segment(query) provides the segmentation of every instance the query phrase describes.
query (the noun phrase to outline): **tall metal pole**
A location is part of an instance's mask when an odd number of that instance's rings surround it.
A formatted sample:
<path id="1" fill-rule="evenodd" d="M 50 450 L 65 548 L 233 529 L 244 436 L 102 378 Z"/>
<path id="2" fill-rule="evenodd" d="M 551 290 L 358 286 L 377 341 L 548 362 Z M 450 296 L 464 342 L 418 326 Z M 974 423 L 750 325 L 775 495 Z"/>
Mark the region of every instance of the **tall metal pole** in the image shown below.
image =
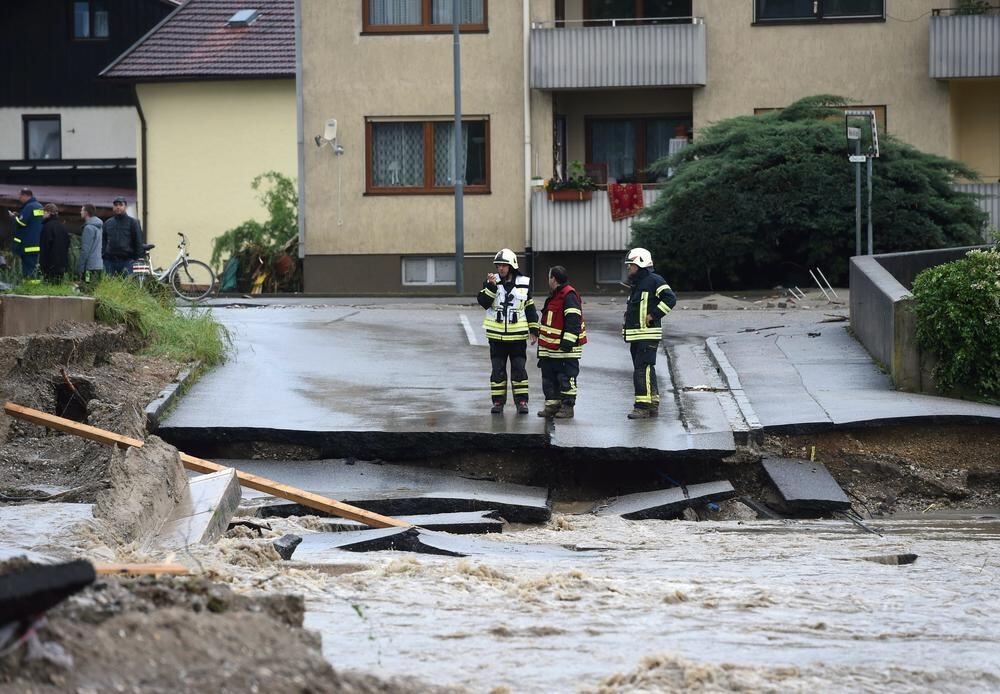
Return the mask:
<path id="1" fill-rule="evenodd" d="M 862 252 L 861 219 L 861 191 L 862 187 L 861 180 L 861 166 L 860 162 L 855 162 L 855 177 L 856 221 L 856 251 L 855 255 L 860 256 Z M 855 141 L 855 154 L 860 156 L 861 150 L 860 138 Z"/>
<path id="2" fill-rule="evenodd" d="M 867 212 L 868 216 L 867 234 L 868 248 L 868 255 L 873 255 L 873 238 L 872 215 L 872 185 L 873 159 L 870 155 L 867 159 L 868 198 Z"/>
<path id="3" fill-rule="evenodd" d="M 454 104 L 454 135 L 452 165 L 452 175 L 455 188 L 455 249 L 456 293 L 461 296 L 464 292 L 464 181 L 465 171 L 464 160 L 460 160 L 462 148 L 461 62 L 460 51 L 460 17 L 458 0 L 453 0 L 452 5 L 453 24 Z"/>

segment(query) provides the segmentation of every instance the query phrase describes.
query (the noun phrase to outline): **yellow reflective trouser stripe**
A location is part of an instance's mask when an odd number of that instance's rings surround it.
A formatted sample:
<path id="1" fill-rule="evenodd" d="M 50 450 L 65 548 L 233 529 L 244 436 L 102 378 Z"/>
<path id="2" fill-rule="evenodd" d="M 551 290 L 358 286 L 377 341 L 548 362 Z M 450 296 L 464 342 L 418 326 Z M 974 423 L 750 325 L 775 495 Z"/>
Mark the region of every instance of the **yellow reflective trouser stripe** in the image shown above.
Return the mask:
<path id="1" fill-rule="evenodd" d="M 564 315 L 582 315 L 582 311 L 580 309 L 572 308 L 564 309 Z"/>
<path id="2" fill-rule="evenodd" d="M 44 216 L 44 210 L 42 209 L 36 209 L 34 210 L 33 211 L 33 216 L 39 217 Z"/>
<path id="3" fill-rule="evenodd" d="M 506 392 L 506 381 L 495 382 L 491 381 L 490 383 L 491 391 L 491 395 L 504 395 Z"/>
<path id="4" fill-rule="evenodd" d="M 582 346 L 576 346 L 567 352 L 540 347 L 538 351 L 538 358 L 566 358 L 579 359 L 582 355 Z"/>
<path id="5" fill-rule="evenodd" d="M 40 252 L 40 247 L 38 246 L 31 246 L 29 247 L 25 247 L 21 250 L 25 253 Z"/>
<path id="6" fill-rule="evenodd" d="M 576 378 L 571 376 L 570 381 L 570 389 L 560 392 L 564 395 L 570 395 L 574 396 L 577 395 Z"/>
<path id="7" fill-rule="evenodd" d="M 515 395 L 527 394 L 529 391 L 529 381 L 512 381 L 512 390 Z"/>
<path id="8" fill-rule="evenodd" d="M 22 221 L 20 217 L 16 217 L 14 218 L 16 223 L 23 227 L 27 227 L 27 223 Z"/>
<path id="9" fill-rule="evenodd" d="M 546 405 L 557 405 L 561 404 L 561 400 L 555 399 L 557 400 L 545 400 L 544 403 Z"/>

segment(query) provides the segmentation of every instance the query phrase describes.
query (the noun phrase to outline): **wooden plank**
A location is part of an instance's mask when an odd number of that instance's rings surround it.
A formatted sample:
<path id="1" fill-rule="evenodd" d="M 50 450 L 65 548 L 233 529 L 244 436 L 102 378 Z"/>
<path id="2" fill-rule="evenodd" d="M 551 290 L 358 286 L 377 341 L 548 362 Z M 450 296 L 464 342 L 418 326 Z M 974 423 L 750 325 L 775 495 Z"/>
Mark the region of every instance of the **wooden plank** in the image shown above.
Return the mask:
<path id="1" fill-rule="evenodd" d="M 393 527 L 412 527 L 407 522 L 371 512 L 339 501 L 248 473 L 235 471 L 241 485 L 298 503 L 304 506 L 362 523 L 374 528 Z M 8 402 L 3 409 L 9 416 L 103 444 L 123 448 L 142 447 L 143 441 L 123 436 L 95 427 Z M 200 473 L 216 472 L 227 468 L 214 462 L 181 453 L 180 458 L 185 468 Z"/>
<path id="2" fill-rule="evenodd" d="M 191 572 L 181 564 L 126 564 L 112 563 L 110 564 L 94 564 L 94 569 L 98 575 L 125 575 L 129 576 L 150 575 L 161 575 L 165 574 L 174 575 L 187 575 Z"/>

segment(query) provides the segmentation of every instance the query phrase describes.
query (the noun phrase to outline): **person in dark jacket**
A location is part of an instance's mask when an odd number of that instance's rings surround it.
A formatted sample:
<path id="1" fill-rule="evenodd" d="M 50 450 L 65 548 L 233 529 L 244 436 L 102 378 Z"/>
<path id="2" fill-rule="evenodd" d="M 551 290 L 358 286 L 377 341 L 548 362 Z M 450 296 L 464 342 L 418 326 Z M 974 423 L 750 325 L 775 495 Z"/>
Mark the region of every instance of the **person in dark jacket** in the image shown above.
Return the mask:
<path id="1" fill-rule="evenodd" d="M 142 256 L 143 241 L 141 228 L 138 220 L 127 214 L 127 201 L 122 197 L 117 197 L 113 202 L 113 215 L 104 222 L 102 242 L 102 254 L 105 272 L 109 274 L 130 275 L 133 262 Z"/>
<path id="2" fill-rule="evenodd" d="M 26 279 L 30 279 L 35 274 L 40 250 L 40 238 L 44 212 L 41 204 L 35 198 L 31 189 L 24 188 L 20 190 L 19 197 L 22 207 L 19 213 L 10 212 L 14 226 L 13 241 L 13 251 L 21 258 L 22 274 Z"/>
<path id="3" fill-rule="evenodd" d="M 676 306 L 676 296 L 664 279 L 653 271 L 652 257 L 648 249 L 634 248 L 628 253 L 626 261 L 631 291 L 624 317 L 623 336 L 630 348 L 633 364 L 633 376 L 635 396 L 633 410 L 627 415 L 629 419 L 644 419 L 657 416 L 660 399 L 655 368 L 656 358 L 662 336 L 661 320 Z"/>
<path id="4" fill-rule="evenodd" d="M 543 409 L 536 414 L 541 417 L 563 419 L 573 418 L 577 392 L 577 379 L 580 369 L 579 364 L 582 353 L 582 346 L 587 343 L 586 326 L 583 318 L 581 298 L 577 290 L 568 283 L 568 274 L 564 266 L 555 266 L 549 269 L 548 279 L 550 294 L 542 308 L 538 346 L 538 365 L 541 370 L 545 404 Z"/>
<path id="5" fill-rule="evenodd" d="M 59 208 L 50 202 L 43 207 L 43 224 L 40 239 L 40 252 L 39 261 L 42 274 L 46 281 L 53 283 L 61 282 L 68 269 L 70 241 L 68 231 L 59 218 Z"/>

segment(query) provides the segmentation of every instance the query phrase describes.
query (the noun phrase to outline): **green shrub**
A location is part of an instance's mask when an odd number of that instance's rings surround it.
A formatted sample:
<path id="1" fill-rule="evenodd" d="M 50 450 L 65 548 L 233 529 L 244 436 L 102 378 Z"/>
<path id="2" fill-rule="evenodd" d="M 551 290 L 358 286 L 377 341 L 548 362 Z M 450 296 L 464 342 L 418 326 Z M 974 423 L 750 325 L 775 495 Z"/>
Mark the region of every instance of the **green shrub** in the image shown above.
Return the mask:
<path id="1" fill-rule="evenodd" d="M 95 288 L 94 295 L 97 300 L 96 317 L 101 322 L 125 325 L 127 330 L 143 339 L 147 345 L 145 352 L 154 356 L 162 356 L 182 362 L 200 361 L 204 366 L 211 366 L 224 361 L 230 338 L 225 328 L 212 317 L 210 309 L 178 309 L 172 295 L 157 288 L 151 291 L 130 278 L 106 277 Z"/>
<path id="2" fill-rule="evenodd" d="M 77 296 L 81 294 L 77 286 L 71 283 L 62 282 L 55 284 L 47 282 L 31 281 L 23 281 L 23 280 L 4 293 L 35 296 Z"/>
<path id="3" fill-rule="evenodd" d="M 964 259 L 927 269 L 915 277 L 912 292 L 915 298 L 918 340 L 921 347 L 933 353 L 938 360 L 935 376 L 938 386 L 946 390 L 958 387 L 971 387 L 982 397 L 992 400 L 1000 399 L 1000 250 L 976 250 L 968 253 Z"/>

